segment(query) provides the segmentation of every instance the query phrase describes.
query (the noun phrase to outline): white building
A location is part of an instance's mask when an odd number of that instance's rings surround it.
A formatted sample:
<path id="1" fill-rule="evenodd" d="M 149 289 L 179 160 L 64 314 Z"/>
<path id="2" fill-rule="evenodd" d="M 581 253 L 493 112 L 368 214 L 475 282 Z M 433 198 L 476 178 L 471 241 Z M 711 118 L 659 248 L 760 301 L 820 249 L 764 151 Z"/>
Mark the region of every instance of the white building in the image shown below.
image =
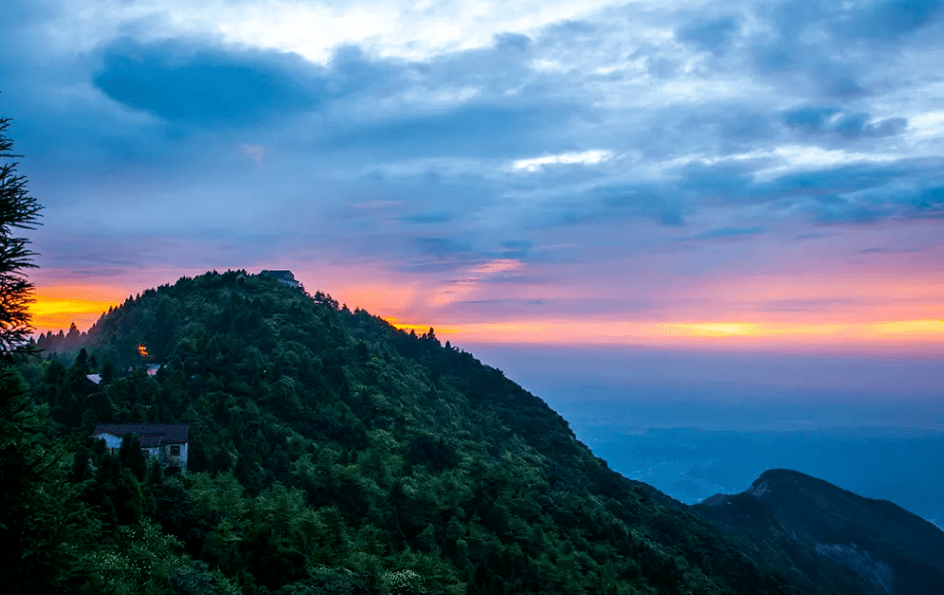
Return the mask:
<path id="1" fill-rule="evenodd" d="M 114 451 L 120 448 L 123 437 L 129 434 L 138 435 L 142 451 L 146 456 L 154 457 L 165 467 L 179 467 L 182 471 L 186 471 L 187 465 L 189 434 L 189 425 L 185 424 L 104 424 L 95 426 L 91 438 L 104 440 L 108 448 Z"/>

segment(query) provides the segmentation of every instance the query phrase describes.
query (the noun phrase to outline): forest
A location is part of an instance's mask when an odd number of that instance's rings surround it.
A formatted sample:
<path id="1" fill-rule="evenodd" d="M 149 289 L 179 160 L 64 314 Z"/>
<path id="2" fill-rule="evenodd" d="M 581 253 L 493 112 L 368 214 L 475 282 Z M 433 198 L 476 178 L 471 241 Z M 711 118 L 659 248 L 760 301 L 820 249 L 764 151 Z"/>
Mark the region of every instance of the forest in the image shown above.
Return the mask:
<path id="1" fill-rule="evenodd" d="M 821 583 L 786 556 L 767 557 L 757 545 L 719 530 L 713 522 L 650 487 L 617 474 L 576 439 L 566 421 L 535 396 L 464 351 L 440 342 L 433 329 L 420 335 L 399 330 L 362 310 L 350 310 L 322 292 L 312 294 L 245 271 L 212 272 L 145 291 L 108 312 L 86 333 L 43 334 L 31 344 L 35 354 L 5 371 L 2 408 L 2 538 L 24 552 L 7 582 L 10 592 L 370 594 L 584 593 L 627 594 L 874 593 L 874 585 L 848 577 Z M 189 468 L 165 468 L 143 457 L 136 436 L 128 435 L 115 453 L 89 437 L 96 423 L 184 423 L 190 427 Z"/>

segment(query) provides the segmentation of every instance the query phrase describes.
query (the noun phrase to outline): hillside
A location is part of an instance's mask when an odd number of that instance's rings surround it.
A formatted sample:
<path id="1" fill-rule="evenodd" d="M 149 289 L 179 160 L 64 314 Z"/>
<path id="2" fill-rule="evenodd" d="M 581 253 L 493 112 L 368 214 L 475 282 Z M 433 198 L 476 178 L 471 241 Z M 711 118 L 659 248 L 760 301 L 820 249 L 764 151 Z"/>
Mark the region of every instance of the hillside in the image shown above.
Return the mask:
<path id="1" fill-rule="evenodd" d="M 51 352 L 21 369 L 36 402 L 48 405 L 47 435 L 72 436 L 65 505 L 50 516 L 87 519 L 67 549 L 52 536 L 34 549 L 44 555 L 24 556 L 21 592 L 49 589 L 49 585 L 99 592 L 254 593 L 726 593 L 871 593 L 869 583 L 816 581 L 824 573 L 815 556 L 797 558 L 764 534 L 761 547 L 737 530 L 725 535 L 709 520 L 646 485 L 614 473 L 575 438 L 564 420 L 539 399 L 494 370 L 429 333 L 410 335 L 363 311 L 350 311 L 322 293 L 311 295 L 268 278 L 235 271 L 209 274 L 144 292 L 103 316 L 74 346 L 84 348 L 74 357 Z M 189 473 L 168 474 L 138 458 L 139 447 L 131 440 L 115 455 L 87 439 L 96 423 L 189 423 L 190 439 Z M 127 569 L 148 567 L 147 579 Z"/>
<path id="2" fill-rule="evenodd" d="M 944 593 L 944 533 L 932 524 L 888 501 L 864 498 L 823 481 L 795 471 L 777 469 L 764 472 L 744 493 L 733 495 L 715 495 L 694 508 L 734 534 L 764 550 L 764 555 L 783 559 L 784 554 L 821 584 L 834 584 L 837 588 L 866 589 L 879 593 L 910 595 Z"/>

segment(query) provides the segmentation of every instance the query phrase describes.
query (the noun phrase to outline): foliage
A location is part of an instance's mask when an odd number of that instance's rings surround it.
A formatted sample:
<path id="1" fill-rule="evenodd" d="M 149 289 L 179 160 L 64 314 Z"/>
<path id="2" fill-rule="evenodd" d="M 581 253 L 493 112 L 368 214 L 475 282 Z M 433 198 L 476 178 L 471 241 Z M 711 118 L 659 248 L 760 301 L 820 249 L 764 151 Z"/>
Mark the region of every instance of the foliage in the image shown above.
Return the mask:
<path id="1" fill-rule="evenodd" d="M 15 235 L 15 229 L 32 229 L 39 215 L 40 206 L 35 198 L 29 195 L 26 178 L 16 173 L 17 162 L 8 160 L 17 157 L 11 153 L 13 143 L 5 134 L 10 123 L 9 119 L 0 119 L 0 168 L 0 356 L 5 356 L 25 343 L 30 329 L 30 318 L 27 306 L 32 302 L 31 293 L 33 286 L 23 273 L 23 269 L 35 267 L 30 258 L 35 255 L 28 249 L 29 240 Z"/>
<path id="2" fill-rule="evenodd" d="M 887 501 L 864 498 L 820 480 L 795 471 L 776 469 L 764 472 L 744 494 L 718 495 L 694 508 L 701 514 L 716 521 L 729 535 L 768 560 L 779 559 L 781 564 L 794 564 L 813 584 L 824 585 L 837 592 L 886 593 L 890 587 L 895 593 L 920 594 L 938 594 L 944 584 L 944 532 L 930 523 Z"/>
<path id="3" fill-rule="evenodd" d="M 540 400 L 466 352 L 440 343 L 433 332 L 409 335 L 360 310 L 350 311 L 326 295 L 283 286 L 272 279 L 231 271 L 184 279 L 131 298 L 101 318 L 80 342 L 84 348 L 73 361 L 51 354 L 22 368 L 36 399 L 47 404 L 62 433 L 87 442 L 75 451 L 70 477 L 86 510 L 100 525 L 97 541 L 113 558 L 116 571 L 104 574 L 131 588 L 182 592 L 305 593 L 491 593 L 701 593 L 829 593 L 802 581 L 788 559 L 777 565 L 748 557 L 710 523 L 650 487 L 617 475 L 575 438 L 565 421 Z M 110 422 L 189 423 L 191 439 L 188 473 L 167 476 L 153 466 L 142 471 L 131 443 L 116 455 L 86 440 L 92 424 Z M 139 558 L 159 571 L 151 584 L 120 565 L 139 555 L 130 544 L 158 528 L 164 537 L 158 558 Z M 85 378 L 94 371 L 103 376 L 100 385 Z M 161 366 L 155 376 L 145 373 L 148 364 Z"/>

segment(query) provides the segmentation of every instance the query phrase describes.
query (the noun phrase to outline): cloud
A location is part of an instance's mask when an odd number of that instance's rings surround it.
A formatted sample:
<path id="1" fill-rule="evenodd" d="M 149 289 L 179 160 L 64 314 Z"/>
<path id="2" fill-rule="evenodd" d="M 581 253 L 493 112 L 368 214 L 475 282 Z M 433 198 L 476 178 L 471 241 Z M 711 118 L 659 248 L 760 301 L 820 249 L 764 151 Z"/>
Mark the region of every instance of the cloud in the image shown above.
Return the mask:
<path id="1" fill-rule="evenodd" d="M 944 194 L 930 190 L 942 184 L 941 167 L 944 163 L 944 159 L 934 159 L 877 163 L 862 163 L 788 174 L 767 183 L 757 185 L 756 197 L 765 196 L 783 206 L 789 205 L 823 223 L 866 223 L 898 218 L 939 213 L 944 209 Z"/>
<path id="2" fill-rule="evenodd" d="M 224 49 L 185 40 L 168 40 L 146 43 L 124 38 L 110 43 L 101 50 L 101 65 L 93 77 L 94 84 L 111 98 L 134 109 L 148 111 L 168 120 L 212 126 L 229 126 L 251 124 L 282 115 L 315 109 L 325 92 L 324 84 L 309 65 L 296 56 L 267 51 L 244 49 Z"/>
<path id="3" fill-rule="evenodd" d="M 590 189 L 587 194 L 588 201 L 581 201 L 581 206 L 573 209 L 573 223 L 606 220 L 620 220 L 639 217 L 651 219 L 664 226 L 679 226 L 684 224 L 684 211 L 678 195 L 670 185 L 663 186 L 642 184 L 603 185 Z"/>
<path id="4" fill-rule="evenodd" d="M 348 3 L 330 10 L 316 3 L 97 3 L 50 2 L 35 10 L 26 0 L 11 0 L 13 8 L 1 15 L 0 106 L 14 116 L 16 139 L 36 194 L 47 206 L 46 226 L 36 238 L 46 266 L 133 271 L 160 261 L 161 265 L 243 266 L 248 262 L 329 262 L 351 271 L 364 264 L 397 278 L 423 278 L 422 288 L 470 280 L 509 292 L 550 285 L 577 294 L 633 259 L 669 262 L 672 275 L 697 275 L 736 264 L 774 266 L 778 252 L 775 239 L 789 236 L 797 247 L 816 242 L 810 228 L 844 239 L 853 231 L 894 229 L 944 215 L 944 155 L 938 83 L 941 3 L 736 2 L 715 10 L 691 2 L 591 3 L 533 3 L 477 19 L 468 4 L 447 2 L 413 14 L 407 4 Z M 474 269 L 496 262 L 520 262 L 522 268 L 485 274 Z M 589 300 L 588 312 L 605 302 L 615 310 L 625 306 L 622 295 Z M 481 301 L 469 282 L 449 300 Z M 577 308 L 578 299 L 549 299 L 541 308 Z M 535 300 L 541 292 L 501 299 Z"/>
<path id="5" fill-rule="evenodd" d="M 741 26 L 738 20 L 731 17 L 721 17 L 708 20 L 694 20 L 688 22 L 675 30 L 675 37 L 683 42 L 688 43 L 701 50 L 719 53 L 727 49 L 734 37 L 740 32 Z"/>
<path id="6" fill-rule="evenodd" d="M 902 134 L 907 127 L 908 122 L 906 118 L 896 117 L 873 121 L 868 113 L 845 113 L 837 108 L 825 108 L 805 107 L 786 111 L 783 116 L 783 121 L 788 128 L 807 134 L 830 134 L 848 140 L 889 137 Z"/>
<path id="7" fill-rule="evenodd" d="M 496 104 L 472 103 L 462 105 L 437 113 L 394 115 L 376 122 L 352 122 L 336 121 L 325 125 L 326 136 L 314 141 L 326 150 L 362 150 L 371 153 L 410 159 L 432 156 L 465 157 L 470 156 L 505 157 L 535 150 L 549 137 L 555 136 L 555 129 L 552 124 L 566 121 L 573 111 L 572 107 L 564 105 L 540 104 L 532 106 L 506 102 Z"/>
<path id="8" fill-rule="evenodd" d="M 748 237 L 765 232 L 767 228 L 758 226 L 757 227 L 741 228 L 725 228 L 717 229 L 693 236 L 689 239 L 697 240 L 702 239 L 731 239 Z"/>
<path id="9" fill-rule="evenodd" d="M 906 36 L 911 35 L 941 19 L 944 9 L 944 0 L 892 0 L 861 3 L 861 8 L 849 11 L 835 21 L 834 28 L 837 32 L 853 37 L 875 41 L 896 41 Z"/>
<path id="10" fill-rule="evenodd" d="M 575 152 L 531 158 L 515 160 L 512 164 L 512 170 L 522 170 L 528 172 L 535 172 L 549 165 L 572 165 L 576 164 L 585 165 L 592 165 L 608 159 L 612 158 L 612 151 L 604 150 L 589 150 L 581 152 Z"/>
<path id="11" fill-rule="evenodd" d="M 883 93 L 887 78 L 879 74 L 882 69 L 897 68 L 916 56 L 907 54 L 909 49 L 925 50 L 931 39 L 941 34 L 943 3 L 939 0 L 907 0 L 851 2 L 838 4 L 805 2 L 801 0 L 790 0 L 783 2 L 758 4 L 754 6 L 753 25 L 746 42 L 755 74 L 793 95 L 800 90 L 816 96 L 847 100 Z"/>

